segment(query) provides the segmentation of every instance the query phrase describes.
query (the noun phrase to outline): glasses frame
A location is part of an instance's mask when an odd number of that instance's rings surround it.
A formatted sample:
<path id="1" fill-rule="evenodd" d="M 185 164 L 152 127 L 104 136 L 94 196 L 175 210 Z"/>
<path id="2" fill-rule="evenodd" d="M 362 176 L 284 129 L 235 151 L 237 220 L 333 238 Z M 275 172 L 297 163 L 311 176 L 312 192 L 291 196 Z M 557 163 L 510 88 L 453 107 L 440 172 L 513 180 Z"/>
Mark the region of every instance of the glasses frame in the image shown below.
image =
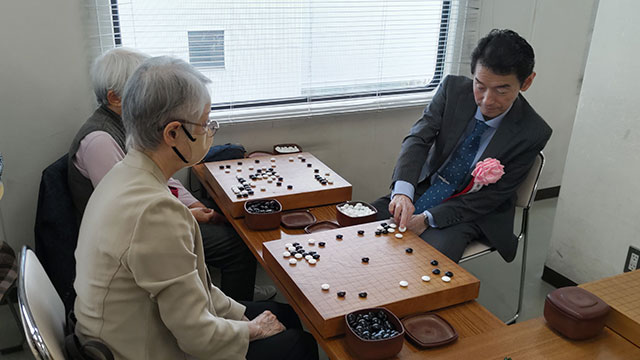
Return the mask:
<path id="1" fill-rule="evenodd" d="M 213 137 L 220 128 L 219 123 L 215 120 L 210 119 L 204 124 L 194 122 L 181 119 L 175 119 L 169 122 L 177 121 L 183 124 L 188 124 L 198 126 L 204 128 L 205 132 L 208 137 Z M 164 129 L 168 123 L 158 129 L 161 131 Z M 189 133 L 187 130 L 187 134 L 191 137 Z M 186 127 L 185 130 L 186 132 Z"/>

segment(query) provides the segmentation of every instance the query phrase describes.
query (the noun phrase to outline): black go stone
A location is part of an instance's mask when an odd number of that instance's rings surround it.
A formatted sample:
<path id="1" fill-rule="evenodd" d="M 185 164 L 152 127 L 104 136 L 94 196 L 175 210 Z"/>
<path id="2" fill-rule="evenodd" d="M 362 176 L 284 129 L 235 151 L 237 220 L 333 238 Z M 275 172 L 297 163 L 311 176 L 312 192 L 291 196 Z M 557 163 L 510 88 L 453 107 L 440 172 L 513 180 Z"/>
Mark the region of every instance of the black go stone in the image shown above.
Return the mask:
<path id="1" fill-rule="evenodd" d="M 320 255 L 319 254 L 316 254 L 312 255 L 315 260 L 316 258 L 316 260 L 320 258 Z"/>
<path id="2" fill-rule="evenodd" d="M 301 245 L 297 242 L 295 242 L 291 245 L 295 247 Z"/>
<path id="3" fill-rule="evenodd" d="M 306 158 L 301 158 L 301 162 L 306 162 Z"/>
<path id="4" fill-rule="evenodd" d="M 277 186 L 281 186 L 283 184 L 281 182 L 277 182 L 276 184 Z"/>
<path id="5" fill-rule="evenodd" d="M 346 296 L 346 292 L 344 291 L 338 291 L 337 294 L 338 297 L 343 298 Z"/>
<path id="6" fill-rule="evenodd" d="M 311 162 L 310 164 L 309 162 L 307 165 L 308 168 L 311 168 L 312 166 Z"/>
<path id="7" fill-rule="evenodd" d="M 250 195 L 247 193 L 246 193 L 242 195 L 245 199 L 246 198 Z"/>
<path id="8" fill-rule="evenodd" d="M 254 162 L 256 163 L 260 163 L 260 160 L 259 159 L 255 159 Z"/>
<path id="9" fill-rule="evenodd" d="M 293 190 L 293 185 L 287 185 L 287 189 L 291 190 L 292 188 Z"/>
<path id="10" fill-rule="evenodd" d="M 249 190 L 248 193 L 250 195 L 254 195 L 254 191 L 253 190 Z"/>
<path id="11" fill-rule="evenodd" d="M 242 194 L 237 194 L 237 198 L 239 199 L 242 198 Z"/>
<path id="12" fill-rule="evenodd" d="M 319 247 L 324 247 L 325 246 L 325 242 L 320 242 L 318 243 Z"/>
<path id="13" fill-rule="evenodd" d="M 365 233 L 365 231 L 363 230 L 358 230 L 358 235 L 364 235 Z"/>
<path id="14" fill-rule="evenodd" d="M 367 292 L 360 292 L 359 295 L 360 298 L 366 298 L 367 296 Z"/>
<path id="15" fill-rule="evenodd" d="M 380 226 L 386 227 L 389 225 L 385 222 L 384 222 L 380 224 L 382 225 Z"/>
<path id="16" fill-rule="evenodd" d="M 282 182 L 284 180 L 283 177 L 279 177 L 278 180 L 278 181 Z"/>
<path id="17" fill-rule="evenodd" d="M 219 167 L 220 169 L 224 169 L 226 167 L 224 165 L 220 165 Z"/>
<path id="18" fill-rule="evenodd" d="M 386 228 L 381 232 L 384 234 L 388 234 L 389 233 L 387 229 Z"/>
<path id="19" fill-rule="evenodd" d="M 450 271 L 448 271 L 444 274 L 449 277 L 453 277 L 455 275 Z"/>
<path id="20" fill-rule="evenodd" d="M 432 260 L 430 263 L 431 265 L 436 266 L 438 265 L 438 261 L 436 260 Z"/>
<path id="21" fill-rule="evenodd" d="M 380 230 L 376 230 L 375 233 L 375 235 L 379 236 L 379 234 L 380 236 L 382 232 Z"/>
<path id="22" fill-rule="evenodd" d="M 239 162 L 238 160 L 237 165 L 242 165 L 243 164 L 240 160 Z"/>
<path id="23" fill-rule="evenodd" d="M 314 173 L 319 173 L 319 169 L 314 169 Z"/>
<path id="24" fill-rule="evenodd" d="M 256 169 L 256 171 L 259 175 L 262 171 L 261 169 Z"/>
<path id="25" fill-rule="evenodd" d="M 441 270 L 440 272 L 440 269 L 436 268 L 432 270 L 432 273 L 436 275 L 440 274 Z"/>
<path id="26" fill-rule="evenodd" d="M 341 234 L 337 234 L 336 237 L 336 239 L 343 239 L 343 235 Z"/>
<path id="27" fill-rule="evenodd" d="M 229 169 L 231 168 L 231 164 L 230 166 L 229 164 L 225 166 L 228 170 Z"/>
<path id="28" fill-rule="evenodd" d="M 368 257 L 364 257 L 361 259 L 363 263 L 369 263 L 369 259 L 370 260 Z"/>
<path id="29" fill-rule="evenodd" d="M 411 248 L 407 248 L 405 249 L 406 253 L 410 254 L 413 253 L 413 249 Z"/>

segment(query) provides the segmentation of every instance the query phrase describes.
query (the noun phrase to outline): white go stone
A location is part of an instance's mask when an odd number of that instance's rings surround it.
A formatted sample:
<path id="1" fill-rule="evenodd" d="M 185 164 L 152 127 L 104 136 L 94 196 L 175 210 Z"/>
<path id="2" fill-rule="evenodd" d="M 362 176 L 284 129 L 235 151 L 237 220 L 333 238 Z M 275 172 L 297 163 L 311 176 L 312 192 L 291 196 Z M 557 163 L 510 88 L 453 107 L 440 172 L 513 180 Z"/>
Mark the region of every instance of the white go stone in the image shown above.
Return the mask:
<path id="1" fill-rule="evenodd" d="M 298 154 L 297 157 L 299 159 L 303 158 L 303 155 L 302 154 Z"/>
<path id="2" fill-rule="evenodd" d="M 297 259 L 302 259 L 303 256 L 301 255 L 303 254 L 297 253 L 295 255 L 296 260 Z"/>
<path id="3" fill-rule="evenodd" d="M 409 285 L 408 282 L 403 280 L 404 281 L 400 281 L 399 284 L 402 287 L 407 287 Z"/>
<path id="4" fill-rule="evenodd" d="M 225 169 L 225 173 L 230 173 L 231 172 L 230 169 Z"/>
<path id="5" fill-rule="evenodd" d="M 306 255 L 305 258 L 305 260 L 309 261 L 310 260 L 314 258 L 310 255 Z"/>
<path id="6" fill-rule="evenodd" d="M 287 258 L 291 256 L 291 253 L 287 251 L 286 251 L 284 252 L 283 253 L 283 257 Z"/>
<path id="7" fill-rule="evenodd" d="M 288 248 L 293 246 L 292 243 L 287 243 L 283 246 L 288 249 Z"/>
<path id="8" fill-rule="evenodd" d="M 269 160 L 272 162 L 276 162 L 276 159 L 277 158 L 273 157 Z"/>
<path id="9" fill-rule="evenodd" d="M 330 285 L 326 283 L 325 283 L 321 285 L 321 289 L 326 291 L 330 289 Z"/>
<path id="10" fill-rule="evenodd" d="M 287 250 L 290 252 L 296 251 L 296 248 L 294 246 L 290 246 L 286 248 L 288 249 Z"/>
<path id="11" fill-rule="evenodd" d="M 398 230 L 403 233 L 406 232 L 407 228 L 406 230 L 406 227 L 399 227 Z"/>
<path id="12" fill-rule="evenodd" d="M 394 229 L 398 226 L 396 224 L 392 223 L 391 224 L 390 222 L 389 227 Z"/>
<path id="13" fill-rule="evenodd" d="M 295 265 L 297 264 L 297 260 L 295 258 L 291 258 L 290 260 L 289 258 L 289 262 L 291 265 Z"/>
<path id="14" fill-rule="evenodd" d="M 396 238 L 401 239 L 403 238 L 403 234 L 399 233 L 396 233 L 395 236 Z"/>
<path id="15" fill-rule="evenodd" d="M 376 230 L 383 231 L 384 229 L 384 227 L 380 225 L 376 227 Z"/>
<path id="16" fill-rule="evenodd" d="M 325 176 L 329 176 L 332 174 L 329 172 L 325 172 Z"/>
<path id="17" fill-rule="evenodd" d="M 451 280 L 451 278 L 450 277 L 445 275 L 446 276 L 442 276 L 442 281 L 446 282 L 450 282 Z"/>
<path id="18" fill-rule="evenodd" d="M 328 184 L 331 185 L 334 183 L 333 179 L 329 178 L 326 179 Z"/>
<path id="19" fill-rule="evenodd" d="M 292 162 L 294 161 L 294 158 L 293 157 L 289 157 L 289 161 Z"/>
<path id="20" fill-rule="evenodd" d="M 270 177 L 268 175 L 264 174 L 262 177 L 262 179 L 267 179 Z"/>
<path id="21" fill-rule="evenodd" d="M 432 279 L 429 276 L 425 275 L 421 277 L 422 281 L 427 282 L 428 282 Z"/>
<path id="22" fill-rule="evenodd" d="M 250 182 L 250 186 L 253 188 L 254 188 L 258 185 L 254 182 Z"/>
<path id="23" fill-rule="evenodd" d="M 249 169 L 250 170 L 254 170 L 254 167 L 253 166 L 249 166 L 248 170 Z"/>
<path id="24" fill-rule="evenodd" d="M 238 167 L 235 169 L 239 172 L 243 171 L 242 170 L 242 167 Z"/>
<path id="25" fill-rule="evenodd" d="M 389 233 L 394 233 L 395 231 L 395 229 L 391 227 L 390 227 L 387 229 Z"/>
<path id="26" fill-rule="evenodd" d="M 309 245 L 313 245 L 315 244 L 315 240 L 313 239 L 308 239 L 308 243 Z"/>
<path id="27" fill-rule="evenodd" d="M 260 190 L 261 191 L 265 192 L 266 191 L 266 187 L 261 187 Z"/>
<path id="28" fill-rule="evenodd" d="M 317 260 L 312 258 L 313 259 L 311 259 L 307 262 L 311 265 L 313 265 L 317 263 Z"/>
<path id="29" fill-rule="evenodd" d="M 268 184 L 269 183 L 273 183 L 273 181 L 270 177 L 269 179 L 267 179 Z"/>

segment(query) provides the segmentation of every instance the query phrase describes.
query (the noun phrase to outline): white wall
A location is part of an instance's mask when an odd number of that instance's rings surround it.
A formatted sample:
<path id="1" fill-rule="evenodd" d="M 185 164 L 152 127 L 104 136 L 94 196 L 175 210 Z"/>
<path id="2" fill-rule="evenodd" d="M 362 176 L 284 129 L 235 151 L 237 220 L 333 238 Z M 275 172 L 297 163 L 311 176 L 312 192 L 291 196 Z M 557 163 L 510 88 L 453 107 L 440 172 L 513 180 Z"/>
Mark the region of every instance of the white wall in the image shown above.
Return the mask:
<path id="1" fill-rule="evenodd" d="M 600 2 L 571 141 L 547 261 L 547 266 L 576 282 L 582 283 L 621 273 L 629 244 L 640 247 L 640 224 L 638 220 L 640 197 L 637 191 L 640 174 L 640 111 L 638 107 L 638 82 L 640 49 L 637 38 L 640 28 L 637 15 L 640 10 L 640 3 L 634 0 L 623 0 L 614 2 L 604 1 Z"/>
<path id="2" fill-rule="evenodd" d="M 0 33 L 2 37 L 3 55 L 0 59 L 0 102 L 2 113 L 0 120 L 0 148 L 7 161 L 4 177 L 7 193 L 0 203 L 8 231 L 9 242 L 15 247 L 25 243 L 33 244 L 33 226 L 40 173 L 46 166 L 65 152 L 75 132 L 91 112 L 94 104 L 87 74 L 90 62 L 87 57 L 89 36 L 83 25 L 84 5 L 83 1 L 54 2 L 23 0 L 18 2 L 3 2 L 0 6 Z M 538 1 L 520 0 L 483 0 L 479 32 L 483 34 L 494 27 L 511 27 L 532 41 L 538 58 L 538 79 L 527 95 L 530 101 L 555 129 L 555 134 L 547 148 L 549 163 L 541 181 L 542 187 L 559 185 L 569 134 L 573 120 L 585 52 L 589 42 L 592 5 L 595 0 Z M 354 198 L 369 201 L 386 192 L 402 139 L 411 125 L 421 114 L 421 107 L 389 111 L 225 126 L 216 138 L 216 143 L 233 142 L 243 143 L 249 150 L 266 149 L 279 142 L 295 142 L 312 152 L 354 184 Z"/>
<path id="3" fill-rule="evenodd" d="M 7 232 L 7 241 L 16 249 L 26 243 L 33 245 L 33 230 L 38 189 L 42 170 L 67 151 L 72 137 L 93 107 L 92 92 L 89 85 L 86 34 L 82 26 L 84 11 L 83 1 L 50 1 L 23 0 L 0 2 L 0 42 L 2 49 L 0 60 L 0 148 L 5 160 L 3 180 L 5 187 L 5 195 L 0 204 Z"/>
<path id="4" fill-rule="evenodd" d="M 481 0 L 480 34 L 485 34 L 494 28 L 508 28 L 512 29 L 528 40 L 533 47 L 536 55 L 535 71 L 537 75 L 532 86 L 524 95 L 534 108 L 554 130 L 553 134 L 544 151 L 546 156 L 546 164 L 539 185 L 541 189 L 560 185 L 569 141 L 571 134 L 584 68 L 585 58 L 588 50 L 597 0 Z"/>

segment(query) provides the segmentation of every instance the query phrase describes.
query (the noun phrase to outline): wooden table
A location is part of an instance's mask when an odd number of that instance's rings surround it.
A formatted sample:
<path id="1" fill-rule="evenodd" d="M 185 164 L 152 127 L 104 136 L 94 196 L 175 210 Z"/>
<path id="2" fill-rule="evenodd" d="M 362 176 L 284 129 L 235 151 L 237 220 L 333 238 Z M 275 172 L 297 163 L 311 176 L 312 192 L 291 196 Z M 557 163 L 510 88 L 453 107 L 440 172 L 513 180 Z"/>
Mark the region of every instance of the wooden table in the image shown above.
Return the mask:
<path id="1" fill-rule="evenodd" d="M 443 347 L 421 351 L 407 341 L 395 359 L 503 359 L 510 356 L 514 360 L 539 359 L 640 359 L 640 348 L 607 328 L 596 338 L 584 341 L 571 341 L 557 334 L 546 325 L 543 317 L 508 326 L 475 301 L 471 301 L 439 310 L 435 312 L 446 319 L 459 333 L 459 339 L 454 343 Z M 262 254 L 262 242 L 279 239 L 286 235 L 303 234 L 304 230 L 277 229 L 269 231 L 253 231 L 247 228 L 243 219 L 234 219 L 225 212 L 232 225 L 253 253 L 317 341 L 331 359 L 352 359 L 345 346 L 344 336 L 323 339 L 297 304 L 297 299 L 290 294 L 265 263 Z M 328 205 L 310 209 L 318 221 L 335 220 L 335 205 Z M 214 193 L 207 183 L 205 174 L 206 168 L 202 165 L 197 165 L 191 168 L 212 197 Z"/>
<path id="2" fill-rule="evenodd" d="M 313 335 L 331 359 L 348 359 L 352 358 L 348 353 L 345 346 L 344 335 L 326 339 L 321 336 L 298 305 L 296 298 L 291 295 L 266 264 L 262 255 L 262 242 L 280 239 L 284 236 L 304 233 L 303 229 L 288 229 L 282 228 L 265 231 L 254 231 L 247 228 L 242 218 L 236 219 L 230 216 L 223 207 L 223 211 L 232 225 L 285 297 L 307 328 Z M 472 301 L 435 311 L 446 320 L 459 332 L 459 340 L 496 329 L 506 327 L 504 323 L 475 301 Z M 318 221 L 335 220 L 335 205 L 329 205 L 309 209 Z M 207 168 L 203 165 L 195 165 L 192 170 L 210 195 L 215 197 L 215 193 L 208 182 L 206 174 Z M 399 359 L 410 358 L 420 351 L 406 340 L 403 349 L 398 355 Z M 457 343 L 448 347 L 458 347 Z"/>

